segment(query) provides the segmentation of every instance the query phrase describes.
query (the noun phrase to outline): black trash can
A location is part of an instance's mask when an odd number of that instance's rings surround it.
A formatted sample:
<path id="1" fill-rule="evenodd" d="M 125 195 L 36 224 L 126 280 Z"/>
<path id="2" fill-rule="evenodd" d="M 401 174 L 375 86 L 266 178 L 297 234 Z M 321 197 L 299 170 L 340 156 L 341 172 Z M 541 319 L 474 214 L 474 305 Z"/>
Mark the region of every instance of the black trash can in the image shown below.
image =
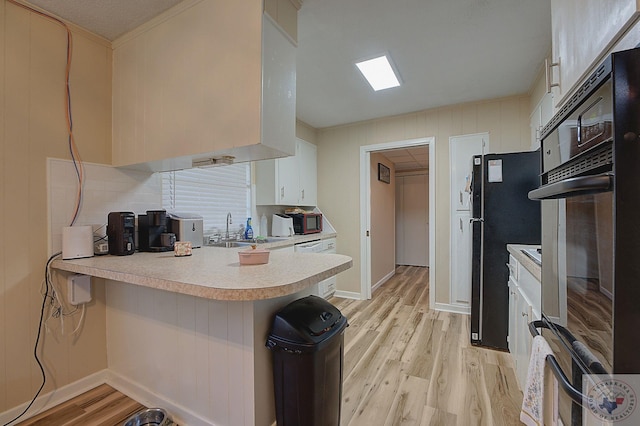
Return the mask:
<path id="1" fill-rule="evenodd" d="M 342 394 L 343 358 L 344 346 L 344 330 L 348 326 L 347 320 L 335 306 L 318 296 L 308 296 L 291 303 L 276 313 L 266 345 L 273 353 L 273 369 L 277 426 L 306 425 L 304 426 L 339 426 Z"/>

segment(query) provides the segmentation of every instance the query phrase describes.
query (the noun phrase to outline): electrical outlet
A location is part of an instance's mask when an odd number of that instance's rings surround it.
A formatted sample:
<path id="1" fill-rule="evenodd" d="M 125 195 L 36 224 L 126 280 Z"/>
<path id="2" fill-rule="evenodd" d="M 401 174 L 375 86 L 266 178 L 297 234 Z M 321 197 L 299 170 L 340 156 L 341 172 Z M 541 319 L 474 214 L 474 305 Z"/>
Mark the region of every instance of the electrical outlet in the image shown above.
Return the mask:
<path id="1" fill-rule="evenodd" d="M 68 287 L 68 299 L 70 304 L 77 305 L 90 302 L 92 300 L 91 295 L 91 276 L 80 274 L 70 275 L 67 279 Z"/>

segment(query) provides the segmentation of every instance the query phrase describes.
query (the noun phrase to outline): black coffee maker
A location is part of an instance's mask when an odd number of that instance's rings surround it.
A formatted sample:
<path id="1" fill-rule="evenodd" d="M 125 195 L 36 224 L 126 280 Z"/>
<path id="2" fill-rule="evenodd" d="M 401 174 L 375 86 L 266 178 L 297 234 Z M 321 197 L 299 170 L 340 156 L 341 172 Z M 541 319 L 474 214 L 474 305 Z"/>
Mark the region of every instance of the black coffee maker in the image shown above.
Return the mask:
<path id="1" fill-rule="evenodd" d="M 167 232 L 167 219 L 165 210 L 147 210 L 145 215 L 138 215 L 138 247 L 140 251 L 153 252 L 161 252 L 173 250 L 175 242 L 175 234 Z"/>
<path id="2" fill-rule="evenodd" d="M 134 241 L 135 231 L 135 216 L 133 212 L 110 212 L 108 216 L 107 233 L 109 254 L 114 255 L 132 255 L 135 251 L 135 245 Z"/>

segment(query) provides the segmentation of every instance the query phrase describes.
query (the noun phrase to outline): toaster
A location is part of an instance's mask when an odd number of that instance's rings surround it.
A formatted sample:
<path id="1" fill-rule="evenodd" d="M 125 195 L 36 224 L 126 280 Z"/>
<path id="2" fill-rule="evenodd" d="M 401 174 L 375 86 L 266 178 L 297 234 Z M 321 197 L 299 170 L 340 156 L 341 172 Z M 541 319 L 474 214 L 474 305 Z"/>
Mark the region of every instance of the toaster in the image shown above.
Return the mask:
<path id="1" fill-rule="evenodd" d="M 294 230 L 293 219 L 289 216 L 282 214 L 273 214 L 272 221 L 272 229 L 271 236 L 278 237 L 289 237 L 294 235 Z"/>
<path id="2" fill-rule="evenodd" d="M 198 248 L 202 246 L 203 242 L 203 218 L 198 215 L 187 213 L 171 213 L 169 216 L 170 220 L 169 227 L 169 232 L 174 233 L 176 237 L 176 241 L 187 241 L 191 242 L 193 248 Z"/>

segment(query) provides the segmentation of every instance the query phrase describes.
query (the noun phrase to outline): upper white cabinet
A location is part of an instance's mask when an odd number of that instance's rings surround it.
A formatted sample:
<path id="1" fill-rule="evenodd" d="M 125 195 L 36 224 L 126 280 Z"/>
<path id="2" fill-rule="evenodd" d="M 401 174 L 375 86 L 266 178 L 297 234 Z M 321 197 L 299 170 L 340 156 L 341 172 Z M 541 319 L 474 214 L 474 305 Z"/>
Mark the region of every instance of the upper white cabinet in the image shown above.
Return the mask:
<path id="1" fill-rule="evenodd" d="M 263 12 L 263 2 L 241 2 L 217 0 L 187 0 L 114 42 L 113 59 L 113 128 L 112 161 L 114 166 L 129 166 L 154 171 L 174 170 L 191 167 L 196 162 L 231 156 L 237 162 L 293 155 L 295 147 L 295 118 L 296 48 L 291 37 L 278 26 L 270 16 Z"/>
<path id="2" fill-rule="evenodd" d="M 270 160 L 259 161 L 255 163 L 256 197 L 256 205 L 262 205 L 317 206 L 317 146 L 302 140 L 296 139 L 295 156 Z"/>
<path id="3" fill-rule="evenodd" d="M 544 95 L 530 116 L 531 140 L 531 150 L 534 151 L 541 147 L 541 131 L 552 118 L 554 113 L 553 102 L 553 94 L 550 92 Z"/>
<path id="4" fill-rule="evenodd" d="M 600 62 L 608 51 L 625 32 L 637 20 L 640 3 L 636 0 L 613 0 L 609 1 L 595 0 L 551 0 L 552 20 L 552 62 L 559 65 L 551 67 L 552 81 L 560 85 L 555 88 L 554 98 L 557 106 L 561 105 L 579 82 L 588 75 L 592 68 Z"/>
<path id="5" fill-rule="evenodd" d="M 456 211 L 466 211 L 470 210 L 471 183 L 472 171 L 473 167 L 472 162 L 473 155 L 480 155 L 488 150 L 488 134 L 484 133 L 451 137 L 449 142 L 450 152 L 450 176 L 451 194 L 450 196 L 452 213 Z"/>

